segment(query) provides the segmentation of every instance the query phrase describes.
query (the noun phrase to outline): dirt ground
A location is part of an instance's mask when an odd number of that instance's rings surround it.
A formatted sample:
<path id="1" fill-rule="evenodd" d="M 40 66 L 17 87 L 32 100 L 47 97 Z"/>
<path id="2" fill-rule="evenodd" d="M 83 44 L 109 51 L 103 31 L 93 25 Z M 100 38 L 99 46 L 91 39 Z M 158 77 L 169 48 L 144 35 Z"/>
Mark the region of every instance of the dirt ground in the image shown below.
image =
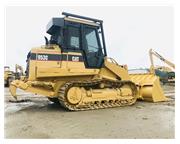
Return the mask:
<path id="1" fill-rule="evenodd" d="M 12 102 L 13 99 L 10 94 L 8 88 L 5 88 L 5 138 L 125 138 L 129 139 L 152 138 L 166 138 L 171 139 L 175 137 L 175 109 L 174 105 L 175 97 L 174 86 L 164 86 L 165 94 L 167 96 L 170 98 L 170 102 L 153 103 L 138 101 L 135 105 L 131 106 L 96 110 L 89 111 L 71 112 L 65 110 L 61 107 L 48 101 L 48 99 L 44 97 L 30 94 L 22 91 L 18 91 L 19 95 L 20 94 L 19 98 L 27 101 L 16 103 Z"/>

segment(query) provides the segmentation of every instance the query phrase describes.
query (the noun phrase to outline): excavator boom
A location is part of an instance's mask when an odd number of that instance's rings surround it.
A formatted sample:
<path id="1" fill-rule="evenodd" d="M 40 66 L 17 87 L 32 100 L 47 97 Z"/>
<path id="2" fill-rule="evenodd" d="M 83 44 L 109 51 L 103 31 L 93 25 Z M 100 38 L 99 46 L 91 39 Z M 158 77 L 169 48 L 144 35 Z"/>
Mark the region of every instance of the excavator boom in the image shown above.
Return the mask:
<path id="1" fill-rule="evenodd" d="M 149 50 L 149 55 L 151 64 L 150 71 L 151 73 L 160 77 L 160 80 L 163 84 L 168 83 L 175 83 L 175 64 L 166 59 L 158 53 L 152 49 Z M 154 61 L 153 56 L 155 56 L 156 57 L 169 66 L 170 67 L 164 66 L 156 66 L 155 68 L 154 63 Z"/>
<path id="2" fill-rule="evenodd" d="M 151 65 L 154 69 L 154 67 L 153 54 L 155 56 L 165 63 L 172 68 L 175 69 L 175 64 L 166 59 L 158 53 L 152 49 L 151 50 L 150 48 L 149 53 L 151 64 Z"/>

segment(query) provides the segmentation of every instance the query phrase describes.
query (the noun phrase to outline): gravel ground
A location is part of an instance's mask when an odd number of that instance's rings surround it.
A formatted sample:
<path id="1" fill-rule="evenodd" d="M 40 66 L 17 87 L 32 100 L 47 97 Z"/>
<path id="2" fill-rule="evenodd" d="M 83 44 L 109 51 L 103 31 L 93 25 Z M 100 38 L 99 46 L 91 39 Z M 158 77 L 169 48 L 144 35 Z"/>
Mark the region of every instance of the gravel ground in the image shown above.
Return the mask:
<path id="1" fill-rule="evenodd" d="M 18 92 L 20 100 L 25 100 L 18 103 L 13 103 L 14 99 L 10 95 L 8 88 L 5 88 L 5 138 L 72 138 L 121 138 L 132 139 L 151 138 L 156 139 L 162 138 L 173 139 L 175 136 L 175 94 L 173 86 L 163 86 L 166 95 L 170 98 L 170 102 L 153 103 L 138 101 L 135 105 L 131 106 L 96 110 L 89 111 L 71 112 L 65 110 L 61 107 L 48 101 L 48 99 L 44 97 L 30 94 L 19 90 Z"/>

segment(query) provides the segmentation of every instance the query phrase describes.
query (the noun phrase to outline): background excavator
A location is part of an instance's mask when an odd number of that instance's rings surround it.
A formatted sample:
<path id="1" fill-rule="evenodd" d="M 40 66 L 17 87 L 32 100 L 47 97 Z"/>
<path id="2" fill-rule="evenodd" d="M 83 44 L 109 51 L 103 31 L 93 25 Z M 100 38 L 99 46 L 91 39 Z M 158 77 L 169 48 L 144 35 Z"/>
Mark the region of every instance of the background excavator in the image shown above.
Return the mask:
<path id="1" fill-rule="evenodd" d="M 107 57 L 104 32 L 103 27 L 103 21 L 101 20 L 63 12 L 64 17 L 60 18 L 54 18 L 47 24 L 47 33 L 51 35 L 50 40 L 46 39 L 46 45 L 40 47 L 32 48 L 28 54 L 26 62 L 27 62 L 26 75 L 23 79 L 13 81 L 10 86 L 10 92 L 17 100 L 16 89 L 19 88 L 25 91 L 46 96 L 51 101 L 59 104 L 69 110 L 75 111 L 82 110 L 89 110 L 96 109 L 131 105 L 135 103 L 137 99 L 154 102 L 166 101 L 167 100 L 160 85 L 158 77 L 152 74 L 131 74 L 133 75 L 128 74 L 128 70 L 126 65 L 119 65 L 114 59 Z"/>
<path id="2" fill-rule="evenodd" d="M 150 72 L 155 74 L 160 77 L 160 80 L 163 84 L 168 83 L 175 83 L 175 64 L 166 59 L 158 53 L 152 49 L 150 49 L 149 52 L 150 61 L 151 63 Z M 154 66 L 154 61 L 153 56 L 157 57 L 160 60 L 167 65 L 169 66 Z"/>

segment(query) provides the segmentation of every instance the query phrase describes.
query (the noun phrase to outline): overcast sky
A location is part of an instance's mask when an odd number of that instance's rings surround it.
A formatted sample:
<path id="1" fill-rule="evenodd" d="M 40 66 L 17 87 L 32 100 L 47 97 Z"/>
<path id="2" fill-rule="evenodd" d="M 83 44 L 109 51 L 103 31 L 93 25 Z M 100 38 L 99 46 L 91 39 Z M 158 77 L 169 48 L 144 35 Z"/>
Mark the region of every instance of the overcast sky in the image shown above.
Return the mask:
<path id="1" fill-rule="evenodd" d="M 121 7 L 7 7 L 6 12 L 6 46 L 5 50 L 6 54 L 5 61 L 5 65 L 9 65 L 13 71 L 15 68 L 15 64 L 22 65 L 25 69 L 26 61 L 26 56 L 32 47 L 37 47 L 45 44 L 44 36 L 50 37 L 46 32 L 46 26 L 49 21 L 52 17 L 62 17 L 61 14 L 62 11 L 100 19 L 104 20 L 104 28 L 106 44 L 108 56 L 113 58 L 120 64 L 127 64 L 129 68 L 150 67 L 150 62 L 148 54 L 148 50 L 152 48 L 171 61 L 174 62 L 174 56 L 173 58 L 174 48 L 174 25 L 173 16 L 174 16 L 172 7 L 162 7 L 156 6 L 148 7 L 143 6 L 139 7 L 133 6 Z M 156 64 L 164 64 L 156 59 Z"/>

